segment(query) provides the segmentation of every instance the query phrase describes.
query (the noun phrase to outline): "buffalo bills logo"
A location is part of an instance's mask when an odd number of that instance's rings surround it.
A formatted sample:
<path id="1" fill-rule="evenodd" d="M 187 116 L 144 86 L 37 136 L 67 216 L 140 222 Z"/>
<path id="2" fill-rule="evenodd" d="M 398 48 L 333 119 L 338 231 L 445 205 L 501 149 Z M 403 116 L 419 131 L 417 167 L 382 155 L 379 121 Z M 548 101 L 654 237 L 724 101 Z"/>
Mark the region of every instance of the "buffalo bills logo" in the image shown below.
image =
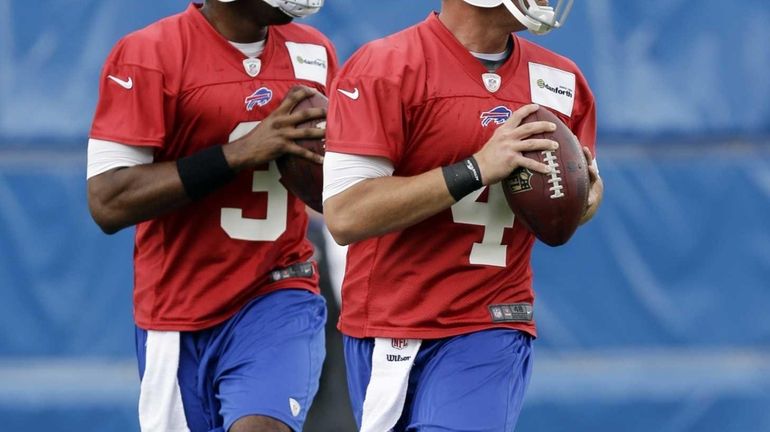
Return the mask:
<path id="1" fill-rule="evenodd" d="M 272 99 L 273 94 L 271 90 L 265 87 L 261 87 L 252 94 L 245 99 L 245 102 L 247 111 L 252 111 L 255 106 L 261 107 L 267 105 Z"/>
<path id="2" fill-rule="evenodd" d="M 391 343 L 392 347 L 396 349 L 401 350 L 407 347 L 408 345 L 407 339 L 391 339 Z"/>
<path id="3" fill-rule="evenodd" d="M 483 112 L 480 116 L 481 120 L 481 126 L 486 127 L 493 123 L 497 125 L 500 125 L 504 123 L 510 118 L 512 114 L 511 110 L 504 106 L 498 106 L 489 111 Z"/>

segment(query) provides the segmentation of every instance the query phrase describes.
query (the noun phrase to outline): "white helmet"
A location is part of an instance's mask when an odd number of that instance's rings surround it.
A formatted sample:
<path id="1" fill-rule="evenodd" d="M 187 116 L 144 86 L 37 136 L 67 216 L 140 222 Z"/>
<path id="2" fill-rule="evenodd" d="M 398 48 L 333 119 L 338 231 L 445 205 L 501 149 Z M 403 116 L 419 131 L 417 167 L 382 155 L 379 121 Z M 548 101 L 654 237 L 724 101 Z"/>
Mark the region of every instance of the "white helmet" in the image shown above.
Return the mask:
<path id="1" fill-rule="evenodd" d="M 300 18 L 308 16 L 318 12 L 323 5 L 324 0 L 262 0 L 271 6 L 279 9 L 286 14 L 295 18 Z M 231 2 L 236 0 L 218 0 L 221 2 Z"/>
<path id="2" fill-rule="evenodd" d="M 503 4 L 517 20 L 523 24 L 531 32 L 538 35 L 542 35 L 551 31 L 552 29 L 561 27 L 566 20 L 569 13 L 571 11 L 573 0 L 559 0 L 555 8 L 550 6 L 539 6 L 535 0 L 515 0 L 521 8 L 513 4 L 513 0 L 463 0 L 467 3 L 477 7 L 488 8 L 492 8 L 497 7 Z"/>

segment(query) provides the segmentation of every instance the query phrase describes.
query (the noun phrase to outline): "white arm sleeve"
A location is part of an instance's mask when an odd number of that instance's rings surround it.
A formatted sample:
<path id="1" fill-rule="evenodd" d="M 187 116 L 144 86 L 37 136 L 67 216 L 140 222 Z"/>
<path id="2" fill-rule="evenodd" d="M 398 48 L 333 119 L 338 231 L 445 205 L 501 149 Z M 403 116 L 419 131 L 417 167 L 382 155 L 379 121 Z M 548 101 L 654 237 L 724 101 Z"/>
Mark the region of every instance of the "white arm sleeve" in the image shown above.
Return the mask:
<path id="1" fill-rule="evenodd" d="M 118 167 L 129 167 L 144 164 L 152 163 L 154 159 L 154 148 L 127 145 L 114 142 L 94 139 L 89 139 L 88 146 L 87 179 Z"/>
<path id="2" fill-rule="evenodd" d="M 391 176 L 394 171 L 394 167 L 389 159 L 381 157 L 356 155 L 341 153 L 327 152 L 324 157 L 323 171 L 324 175 L 323 200 L 324 201 L 346 190 L 360 182 L 367 179 Z"/>

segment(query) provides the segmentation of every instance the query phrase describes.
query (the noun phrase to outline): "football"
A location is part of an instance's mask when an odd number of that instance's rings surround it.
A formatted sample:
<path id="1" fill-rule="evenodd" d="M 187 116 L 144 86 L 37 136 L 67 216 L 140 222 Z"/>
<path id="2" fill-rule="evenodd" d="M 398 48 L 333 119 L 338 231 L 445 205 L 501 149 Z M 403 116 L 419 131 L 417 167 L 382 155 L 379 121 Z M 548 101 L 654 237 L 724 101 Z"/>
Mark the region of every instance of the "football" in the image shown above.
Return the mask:
<path id="1" fill-rule="evenodd" d="M 323 166 L 319 164 L 295 155 L 285 154 L 276 160 L 281 176 L 280 182 L 293 194 L 316 211 L 322 212 Z M 328 99 L 322 94 L 317 92 L 312 96 L 303 100 L 295 106 L 292 112 L 315 107 L 328 107 Z M 321 140 L 298 140 L 297 144 L 313 152 L 323 155 L 325 154 L 325 142 Z M 297 128 L 317 127 L 325 129 L 326 119 L 317 119 L 299 124 Z"/>
<path id="2" fill-rule="evenodd" d="M 532 136 L 530 138 L 544 138 L 559 142 L 559 148 L 554 151 L 525 152 L 524 156 L 545 163 L 555 170 L 550 174 L 541 174 L 520 167 L 502 182 L 507 201 L 518 221 L 529 230 L 541 241 L 551 246 L 559 246 L 567 242 L 574 233 L 584 212 L 589 190 L 589 177 L 587 161 L 580 144 L 570 129 L 554 114 L 543 107 L 523 120 L 523 123 L 538 121 L 548 121 L 556 124 L 556 131 Z"/>

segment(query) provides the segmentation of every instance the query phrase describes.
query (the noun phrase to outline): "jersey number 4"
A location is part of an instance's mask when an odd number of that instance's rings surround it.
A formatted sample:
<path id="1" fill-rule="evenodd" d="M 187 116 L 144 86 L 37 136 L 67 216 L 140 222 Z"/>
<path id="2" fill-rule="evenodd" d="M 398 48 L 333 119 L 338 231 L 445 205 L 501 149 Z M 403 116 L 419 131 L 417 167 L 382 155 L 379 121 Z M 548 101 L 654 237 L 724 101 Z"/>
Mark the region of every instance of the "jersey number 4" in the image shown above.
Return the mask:
<path id="1" fill-rule="evenodd" d="M 473 244 L 469 258 L 471 264 L 505 267 L 508 246 L 502 244 L 505 228 L 513 228 L 515 216 L 507 204 L 501 184 L 497 183 L 489 187 L 488 202 L 476 202 L 486 188 L 482 188 L 468 195 L 451 207 L 454 223 L 480 225 L 484 227 L 484 234 L 481 242 Z"/>
<path id="2" fill-rule="evenodd" d="M 244 217 L 242 208 L 222 208 L 220 221 L 223 229 L 231 238 L 252 241 L 275 241 L 286 230 L 288 206 L 288 192 L 279 181 L 280 175 L 276 163 L 272 160 L 267 171 L 253 171 L 252 192 L 267 192 L 267 213 L 265 219 L 256 219 Z M 237 140 L 247 134 L 261 122 L 258 121 L 241 123 L 234 129 L 229 138 L 230 142 Z"/>

